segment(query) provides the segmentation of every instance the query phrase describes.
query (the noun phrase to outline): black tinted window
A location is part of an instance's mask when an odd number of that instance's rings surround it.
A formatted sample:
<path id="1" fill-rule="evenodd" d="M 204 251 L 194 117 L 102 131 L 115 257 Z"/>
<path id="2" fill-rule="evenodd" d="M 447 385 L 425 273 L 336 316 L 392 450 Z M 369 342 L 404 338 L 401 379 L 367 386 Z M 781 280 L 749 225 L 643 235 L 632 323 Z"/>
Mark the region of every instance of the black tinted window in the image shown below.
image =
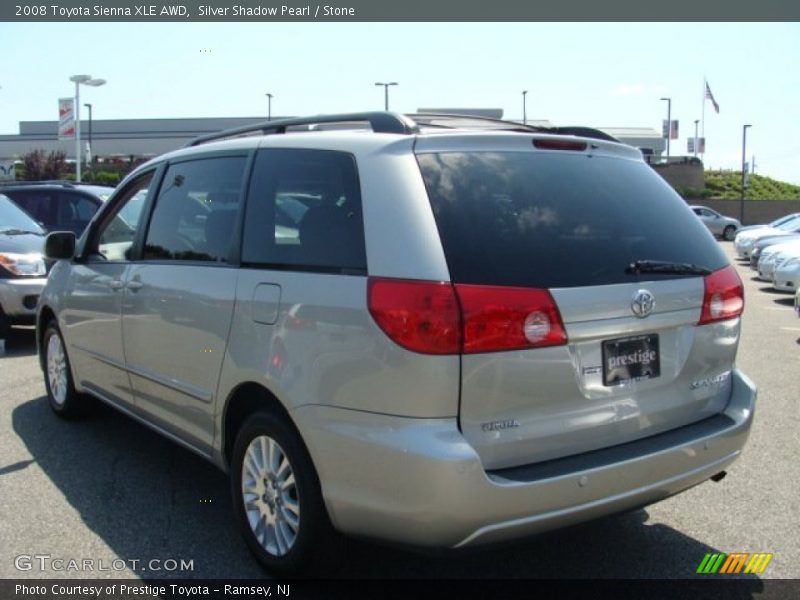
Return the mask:
<path id="1" fill-rule="evenodd" d="M 281 268 L 350 271 L 364 272 L 366 268 L 360 194 L 355 162 L 352 156 L 344 153 L 318 150 L 268 149 L 259 152 L 254 170 L 246 215 L 242 262 Z"/>
<path id="2" fill-rule="evenodd" d="M 725 265 L 727 260 L 706 229 L 687 206 L 652 169 L 636 161 L 571 153 L 476 152 L 419 155 L 418 159 L 437 222 L 452 278 L 456 282 L 551 288 L 599 285 L 630 282 L 637 276 L 626 273 L 626 266 L 638 259 L 693 263 L 715 270 Z M 647 274 L 647 278 L 676 277 Z"/>
<path id="3" fill-rule="evenodd" d="M 216 157 L 178 163 L 170 166 L 165 175 L 153 212 L 145 242 L 144 259 L 182 260 L 227 262 L 233 238 L 246 157 Z"/>

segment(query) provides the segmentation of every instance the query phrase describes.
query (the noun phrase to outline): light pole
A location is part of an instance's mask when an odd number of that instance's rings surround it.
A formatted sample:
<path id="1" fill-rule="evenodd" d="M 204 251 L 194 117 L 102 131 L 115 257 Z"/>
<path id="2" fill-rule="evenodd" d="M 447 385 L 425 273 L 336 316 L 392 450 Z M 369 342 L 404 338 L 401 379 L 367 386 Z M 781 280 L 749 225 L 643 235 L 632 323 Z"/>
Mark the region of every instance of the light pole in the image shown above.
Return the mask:
<path id="1" fill-rule="evenodd" d="M 265 94 L 268 99 L 268 121 L 271 120 L 271 103 L 273 97 L 274 97 L 272 93 L 267 93 Z"/>
<path id="2" fill-rule="evenodd" d="M 746 172 L 745 162 L 746 150 L 746 136 L 747 130 L 752 124 L 745 124 L 743 127 L 742 150 L 742 168 L 741 189 L 740 212 L 740 222 L 744 225 L 744 206 L 745 194 Z"/>
<path id="3" fill-rule="evenodd" d="M 88 108 L 89 120 L 88 143 L 87 147 L 88 151 L 87 166 L 90 170 L 92 167 L 92 107 L 92 103 L 84 103 L 84 106 Z"/>
<path id="4" fill-rule="evenodd" d="M 526 102 L 526 96 L 528 92 L 527 90 L 523 90 L 522 92 L 523 104 L 523 124 L 527 126 L 527 121 Z"/>
<path id="5" fill-rule="evenodd" d="M 671 98 L 663 97 L 659 100 L 666 101 L 668 105 L 667 114 L 666 147 L 667 161 L 669 161 L 670 153 L 670 147 L 671 125 Z"/>
<path id="6" fill-rule="evenodd" d="M 384 82 L 376 82 L 374 86 L 383 86 L 385 93 L 385 110 L 388 111 L 389 109 L 389 101 L 388 88 L 391 86 L 395 86 L 399 84 L 396 82 L 382 83 Z"/>
<path id="7" fill-rule="evenodd" d="M 81 84 L 95 87 L 99 87 L 107 82 L 103 79 L 93 79 L 90 75 L 83 74 L 79 75 L 74 75 L 69 78 L 75 85 L 75 99 L 76 145 L 76 181 L 81 182 L 81 160 L 80 137 L 80 107 L 79 90 Z"/>
<path id="8" fill-rule="evenodd" d="M 694 156 L 696 159 L 698 152 L 698 126 L 699 120 L 695 120 L 694 123 L 695 127 L 694 144 Z"/>

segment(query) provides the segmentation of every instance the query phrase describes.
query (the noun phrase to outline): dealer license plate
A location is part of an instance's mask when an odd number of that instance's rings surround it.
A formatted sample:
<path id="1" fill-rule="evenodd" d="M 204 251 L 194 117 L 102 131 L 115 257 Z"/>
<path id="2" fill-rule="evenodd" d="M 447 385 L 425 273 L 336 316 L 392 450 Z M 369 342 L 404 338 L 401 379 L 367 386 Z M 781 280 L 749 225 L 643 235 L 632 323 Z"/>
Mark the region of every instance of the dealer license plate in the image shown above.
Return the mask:
<path id="1" fill-rule="evenodd" d="M 648 334 L 605 341 L 602 344 L 603 370 L 603 385 L 611 386 L 654 378 L 660 376 L 660 359 L 659 338 L 658 334 Z"/>

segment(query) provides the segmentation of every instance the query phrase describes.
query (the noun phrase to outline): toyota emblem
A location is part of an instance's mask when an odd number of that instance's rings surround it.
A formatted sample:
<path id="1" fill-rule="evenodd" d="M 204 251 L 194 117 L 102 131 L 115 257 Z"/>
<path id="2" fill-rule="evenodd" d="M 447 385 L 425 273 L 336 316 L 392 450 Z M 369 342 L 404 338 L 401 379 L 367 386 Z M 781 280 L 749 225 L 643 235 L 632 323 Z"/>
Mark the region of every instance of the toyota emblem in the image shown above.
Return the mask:
<path id="1" fill-rule="evenodd" d="M 638 290 L 634 296 L 631 305 L 631 309 L 634 315 L 639 318 L 645 318 L 651 314 L 655 306 L 655 299 L 652 293 L 647 290 Z"/>

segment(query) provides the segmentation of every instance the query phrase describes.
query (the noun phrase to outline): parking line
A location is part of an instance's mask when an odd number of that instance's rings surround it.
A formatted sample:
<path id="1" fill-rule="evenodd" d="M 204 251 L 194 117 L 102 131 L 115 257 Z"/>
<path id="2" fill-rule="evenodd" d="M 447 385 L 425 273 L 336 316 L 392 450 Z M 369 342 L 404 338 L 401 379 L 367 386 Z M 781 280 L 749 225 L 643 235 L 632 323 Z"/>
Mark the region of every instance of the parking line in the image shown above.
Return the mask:
<path id="1" fill-rule="evenodd" d="M 779 311 L 794 310 L 792 307 L 787 307 L 768 306 L 764 307 L 761 307 L 767 310 L 775 310 Z"/>
<path id="2" fill-rule="evenodd" d="M 800 332 L 800 328 L 794 327 L 782 327 L 781 329 L 785 331 L 796 332 Z"/>

